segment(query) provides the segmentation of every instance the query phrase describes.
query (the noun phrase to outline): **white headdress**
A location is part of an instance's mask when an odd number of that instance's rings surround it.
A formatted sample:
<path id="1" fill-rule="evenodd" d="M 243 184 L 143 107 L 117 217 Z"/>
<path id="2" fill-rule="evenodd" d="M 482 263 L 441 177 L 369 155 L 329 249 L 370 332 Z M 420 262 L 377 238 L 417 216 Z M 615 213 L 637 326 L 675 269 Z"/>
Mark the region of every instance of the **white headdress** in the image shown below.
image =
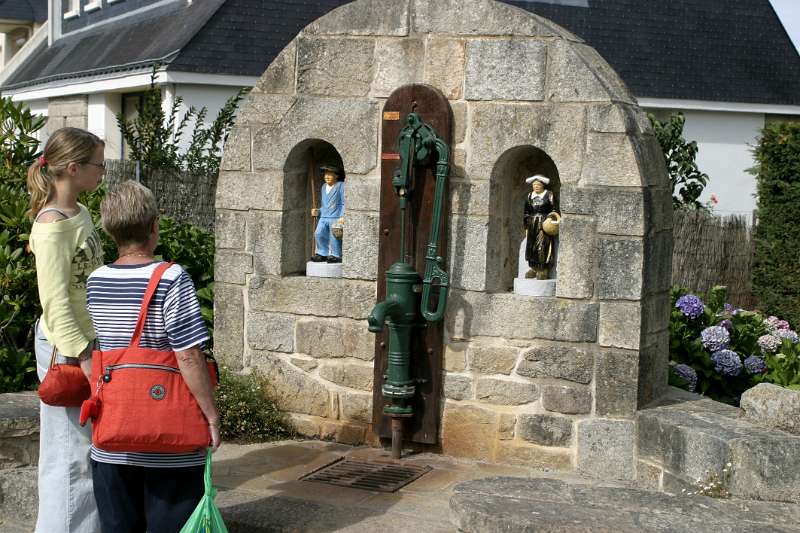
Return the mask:
<path id="1" fill-rule="evenodd" d="M 526 178 L 525 183 L 530 184 L 534 181 L 539 181 L 545 185 L 549 184 L 550 180 L 550 179 L 542 175 L 536 175 Z"/>

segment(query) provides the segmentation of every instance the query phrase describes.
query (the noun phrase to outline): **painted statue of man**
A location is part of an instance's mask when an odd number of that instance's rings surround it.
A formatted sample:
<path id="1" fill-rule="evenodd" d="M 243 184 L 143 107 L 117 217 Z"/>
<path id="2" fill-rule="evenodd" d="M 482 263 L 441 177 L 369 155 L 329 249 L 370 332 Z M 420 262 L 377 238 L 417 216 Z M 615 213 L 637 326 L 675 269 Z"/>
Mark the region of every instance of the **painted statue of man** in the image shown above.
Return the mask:
<path id="1" fill-rule="evenodd" d="M 319 168 L 323 175 L 324 183 L 321 187 L 320 201 L 321 207 L 312 209 L 312 216 L 319 217 L 315 233 L 315 253 L 310 260 L 316 262 L 340 263 L 342 259 L 342 242 L 341 237 L 337 237 L 334 230 L 337 226 L 342 228 L 344 212 L 344 183 L 339 181 L 340 168 L 324 165 Z"/>

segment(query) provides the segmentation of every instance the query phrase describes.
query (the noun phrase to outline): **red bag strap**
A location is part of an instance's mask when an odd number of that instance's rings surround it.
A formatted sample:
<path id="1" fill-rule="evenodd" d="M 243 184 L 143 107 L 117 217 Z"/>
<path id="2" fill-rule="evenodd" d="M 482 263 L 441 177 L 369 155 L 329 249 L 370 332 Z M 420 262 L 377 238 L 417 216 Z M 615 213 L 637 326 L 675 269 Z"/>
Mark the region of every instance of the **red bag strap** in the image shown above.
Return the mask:
<path id="1" fill-rule="evenodd" d="M 164 262 L 157 267 L 153 272 L 143 298 L 137 322 L 130 344 L 133 347 L 139 347 L 144 325 L 151 300 L 163 275 L 175 262 Z"/>

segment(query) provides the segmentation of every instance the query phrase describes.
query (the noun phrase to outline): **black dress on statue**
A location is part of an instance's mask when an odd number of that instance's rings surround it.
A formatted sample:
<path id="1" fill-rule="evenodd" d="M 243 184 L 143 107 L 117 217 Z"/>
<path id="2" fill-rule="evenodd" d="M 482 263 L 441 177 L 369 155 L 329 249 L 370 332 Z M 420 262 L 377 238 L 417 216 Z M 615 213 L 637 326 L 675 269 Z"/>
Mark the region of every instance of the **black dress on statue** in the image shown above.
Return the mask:
<path id="1" fill-rule="evenodd" d="M 540 197 L 532 192 L 527 195 L 524 210 L 524 226 L 527 230 L 527 239 L 525 253 L 525 258 L 531 268 L 536 269 L 543 269 L 549 267 L 552 257 L 552 238 L 543 231 L 542 225 L 548 214 L 553 211 L 553 197 L 550 191 L 545 190 Z"/>

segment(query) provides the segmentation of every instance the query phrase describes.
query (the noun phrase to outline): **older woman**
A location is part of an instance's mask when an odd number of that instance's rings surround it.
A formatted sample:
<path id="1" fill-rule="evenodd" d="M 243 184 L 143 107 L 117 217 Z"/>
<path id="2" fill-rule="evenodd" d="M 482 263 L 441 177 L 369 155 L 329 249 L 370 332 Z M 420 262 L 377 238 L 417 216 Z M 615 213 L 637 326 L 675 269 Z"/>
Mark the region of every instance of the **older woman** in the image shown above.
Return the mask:
<path id="1" fill-rule="evenodd" d="M 95 498 L 98 503 L 102 532 L 148 531 L 153 532 L 179 531 L 203 496 L 204 453 L 190 453 L 114 452 L 101 449 L 93 444 L 91 451 L 91 464 Z M 101 205 L 102 226 L 118 246 L 119 257 L 115 262 L 97 269 L 89 276 L 87 286 L 88 306 L 97 336 L 98 350 L 105 351 L 127 347 L 134 331 L 144 293 L 153 272 L 161 262 L 154 259 L 153 254 L 158 242 L 159 228 L 156 200 L 148 188 L 129 180 L 108 192 Z M 150 305 L 140 343 L 140 347 L 175 351 L 181 374 L 208 422 L 209 439 L 214 449 L 220 445 L 219 418 L 201 344 L 209 339 L 191 278 L 179 265 L 173 265 L 164 272 Z"/>

